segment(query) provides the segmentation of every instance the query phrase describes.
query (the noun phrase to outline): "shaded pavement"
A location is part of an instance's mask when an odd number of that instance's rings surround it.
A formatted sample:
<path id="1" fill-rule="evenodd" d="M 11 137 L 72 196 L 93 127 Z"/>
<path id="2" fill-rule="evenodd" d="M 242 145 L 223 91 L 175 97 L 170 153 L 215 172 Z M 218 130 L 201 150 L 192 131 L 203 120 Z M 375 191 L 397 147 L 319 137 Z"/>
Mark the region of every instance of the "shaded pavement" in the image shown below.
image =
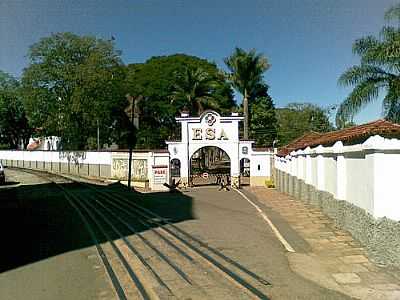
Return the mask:
<path id="1" fill-rule="evenodd" d="M 0 257 L 0 299 L 110 299 L 114 297 L 114 292 L 95 247 L 94 241 L 86 229 L 80 217 L 64 196 L 63 192 L 55 185 L 40 177 L 15 170 L 6 169 L 7 180 L 20 183 L 16 186 L 3 186 L 0 190 L 0 223 L 2 230 L 2 253 Z M 181 194 L 156 193 L 142 194 L 134 192 L 127 192 L 126 188 L 118 184 L 113 184 L 102 189 L 123 195 L 127 198 L 159 213 L 173 222 L 177 222 L 192 218 L 191 199 Z M 66 181 L 62 186 L 69 191 L 89 197 L 92 191 L 78 184 Z M 136 228 L 138 232 L 146 230 L 137 220 L 131 218 L 130 223 Z M 122 233 L 127 236 L 132 235 L 132 231 L 126 229 Z M 109 235 L 114 239 L 120 238 L 110 230 Z M 106 242 L 105 238 L 99 238 L 100 243 Z"/>

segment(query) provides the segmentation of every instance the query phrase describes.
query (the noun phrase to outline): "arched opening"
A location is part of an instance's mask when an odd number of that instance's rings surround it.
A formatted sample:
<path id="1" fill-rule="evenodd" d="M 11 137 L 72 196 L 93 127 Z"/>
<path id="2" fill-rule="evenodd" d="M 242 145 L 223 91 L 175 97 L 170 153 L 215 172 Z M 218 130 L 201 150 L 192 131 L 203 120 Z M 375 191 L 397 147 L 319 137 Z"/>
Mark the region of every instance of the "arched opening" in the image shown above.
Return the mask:
<path id="1" fill-rule="evenodd" d="M 241 184 L 244 185 L 249 185 L 250 183 L 250 159 L 246 158 L 242 158 L 240 161 L 240 168 Z"/>
<path id="2" fill-rule="evenodd" d="M 171 177 L 174 178 L 180 178 L 181 174 L 181 163 L 179 159 L 174 158 L 174 159 L 171 160 L 170 165 L 171 169 L 170 167 Z"/>
<path id="3" fill-rule="evenodd" d="M 219 185 L 222 181 L 225 185 L 230 183 L 230 175 L 231 163 L 230 158 L 227 153 L 223 150 L 215 146 L 207 146 L 199 149 L 191 156 L 190 161 L 190 185 L 194 186 L 207 185 Z"/>

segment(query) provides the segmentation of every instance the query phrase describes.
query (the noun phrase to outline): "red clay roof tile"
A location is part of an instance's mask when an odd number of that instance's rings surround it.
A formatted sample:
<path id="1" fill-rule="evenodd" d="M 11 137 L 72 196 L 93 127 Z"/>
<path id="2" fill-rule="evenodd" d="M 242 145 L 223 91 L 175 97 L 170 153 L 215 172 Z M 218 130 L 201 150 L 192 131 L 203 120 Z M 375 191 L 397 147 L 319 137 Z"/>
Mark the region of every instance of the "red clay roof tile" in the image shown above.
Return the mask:
<path id="1" fill-rule="evenodd" d="M 345 129 L 329 132 L 324 134 L 312 132 L 308 134 L 306 134 L 280 149 L 278 152 L 278 156 L 285 156 L 293 151 L 310 147 L 315 147 L 319 145 L 328 146 L 333 145 L 336 141 L 341 141 L 348 144 L 354 142 L 361 142 L 367 138 L 374 135 L 380 135 L 390 137 L 400 137 L 400 124 L 396 124 L 386 120 L 382 119 L 360 125 L 351 127 Z"/>

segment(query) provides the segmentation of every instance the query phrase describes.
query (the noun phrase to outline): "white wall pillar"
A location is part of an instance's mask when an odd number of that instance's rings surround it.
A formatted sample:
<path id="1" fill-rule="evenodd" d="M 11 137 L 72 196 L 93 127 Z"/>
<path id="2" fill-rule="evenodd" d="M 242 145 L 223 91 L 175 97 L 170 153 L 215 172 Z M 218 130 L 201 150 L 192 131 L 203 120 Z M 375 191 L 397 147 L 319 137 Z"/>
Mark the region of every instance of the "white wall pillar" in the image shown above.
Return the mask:
<path id="1" fill-rule="evenodd" d="M 239 146 L 237 145 L 234 146 L 236 147 L 232 147 L 231 151 L 226 151 L 230 157 L 231 169 L 231 175 L 232 177 L 236 177 L 240 176 L 240 170 L 239 151 Z"/>
<path id="2" fill-rule="evenodd" d="M 290 175 L 295 176 L 297 176 L 297 158 L 294 151 L 293 151 L 289 154 L 290 160 Z"/>
<path id="3" fill-rule="evenodd" d="M 317 189 L 321 191 L 326 191 L 325 178 L 325 160 L 323 154 L 322 155 L 324 146 L 323 148 L 321 145 L 316 148 L 317 158 L 316 156 L 317 164 Z"/>
<path id="4" fill-rule="evenodd" d="M 289 164 L 289 173 L 292 177 L 293 176 L 293 172 L 294 168 L 293 169 L 294 164 L 293 157 L 290 156 L 290 158 L 288 162 Z"/>
<path id="5" fill-rule="evenodd" d="M 312 164 L 311 151 L 310 147 L 307 147 L 304 152 L 305 154 L 305 180 L 306 184 L 312 184 Z"/>
<path id="6" fill-rule="evenodd" d="M 303 155 L 303 151 L 299 150 L 301 151 L 297 151 L 298 163 L 298 178 L 302 180 L 306 179 L 305 178 L 304 173 L 305 175 L 305 159 Z"/>
<path id="7" fill-rule="evenodd" d="M 374 217 L 378 218 L 385 217 L 396 221 L 400 221 L 400 207 L 399 194 L 400 188 L 399 181 L 400 159 L 400 140 L 396 139 L 388 139 L 378 136 L 373 136 L 363 143 L 363 148 L 367 151 L 366 158 L 368 165 L 369 172 L 373 172 L 373 200 L 372 209 Z"/>
<path id="8" fill-rule="evenodd" d="M 343 153 L 343 143 L 339 141 L 334 144 L 333 149 L 335 154 L 337 154 L 337 161 L 336 168 L 337 166 L 336 177 L 337 175 L 336 184 L 336 189 L 335 198 L 339 200 L 345 200 L 347 199 L 346 195 L 347 189 L 347 177 L 346 164 L 346 160 Z"/>

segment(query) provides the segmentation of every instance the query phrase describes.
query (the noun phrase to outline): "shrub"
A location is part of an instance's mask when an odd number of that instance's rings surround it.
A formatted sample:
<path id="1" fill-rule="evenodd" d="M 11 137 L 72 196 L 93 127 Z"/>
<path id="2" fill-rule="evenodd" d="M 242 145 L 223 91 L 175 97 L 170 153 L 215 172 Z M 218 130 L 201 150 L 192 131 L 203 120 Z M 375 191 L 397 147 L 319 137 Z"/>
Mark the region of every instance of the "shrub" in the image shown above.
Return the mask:
<path id="1" fill-rule="evenodd" d="M 275 188 L 275 185 L 273 179 L 271 178 L 272 179 L 265 180 L 265 185 L 269 188 Z"/>

